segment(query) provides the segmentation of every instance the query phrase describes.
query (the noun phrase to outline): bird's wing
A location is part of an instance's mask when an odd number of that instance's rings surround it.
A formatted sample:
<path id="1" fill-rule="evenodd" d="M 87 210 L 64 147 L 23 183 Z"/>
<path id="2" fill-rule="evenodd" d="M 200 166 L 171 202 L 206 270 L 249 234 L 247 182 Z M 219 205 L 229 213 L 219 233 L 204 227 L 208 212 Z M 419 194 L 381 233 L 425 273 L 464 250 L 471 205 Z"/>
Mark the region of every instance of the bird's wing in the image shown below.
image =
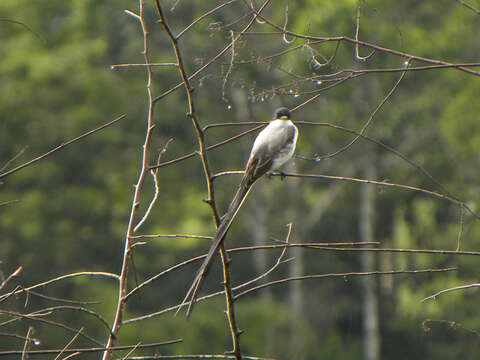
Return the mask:
<path id="1" fill-rule="evenodd" d="M 255 181 L 266 173 L 271 169 L 273 158 L 269 153 L 268 145 L 264 145 L 256 149 L 256 153 L 253 153 L 248 162 L 246 168 L 244 176 L 242 180 L 241 186 L 251 186 Z"/>

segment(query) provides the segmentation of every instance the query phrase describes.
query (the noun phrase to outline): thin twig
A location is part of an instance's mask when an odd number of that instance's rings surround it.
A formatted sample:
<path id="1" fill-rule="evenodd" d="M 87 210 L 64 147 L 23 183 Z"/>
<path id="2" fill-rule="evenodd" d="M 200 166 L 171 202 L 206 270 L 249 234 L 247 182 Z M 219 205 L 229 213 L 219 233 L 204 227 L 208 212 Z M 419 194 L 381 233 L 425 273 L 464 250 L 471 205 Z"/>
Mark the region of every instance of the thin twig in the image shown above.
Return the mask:
<path id="1" fill-rule="evenodd" d="M 130 357 L 123 360 L 146 360 L 169 359 L 174 360 L 178 359 L 180 360 L 183 359 L 203 359 L 201 360 L 210 359 L 235 359 L 235 356 L 226 354 L 198 354 L 176 355 L 162 355 L 157 354 L 149 356 L 140 356 Z M 278 360 L 273 358 L 268 358 L 253 356 L 248 356 L 242 355 L 242 359 L 247 360 Z"/>
<path id="2" fill-rule="evenodd" d="M 233 70 L 235 55 L 235 42 L 234 44 L 235 38 L 235 34 L 233 30 L 230 30 L 231 42 L 232 40 L 231 49 L 231 58 L 229 66 L 227 71 L 223 79 L 222 86 L 222 100 L 226 102 L 228 102 L 228 100 L 225 96 L 226 92 L 226 86 L 228 79 L 231 74 Z"/>
<path id="3" fill-rule="evenodd" d="M 372 271 L 370 272 L 358 272 L 338 273 L 320 274 L 308 275 L 301 277 L 295 277 L 282 279 L 264 284 L 247 290 L 235 296 L 236 299 L 253 291 L 280 283 L 310 279 L 321 278 L 339 277 L 344 278 L 350 276 L 361 276 L 384 275 L 418 274 L 452 271 L 456 270 L 456 268 L 443 268 L 439 269 L 411 270 Z M 165 314 L 172 311 L 177 311 L 183 304 L 178 304 L 156 312 L 123 321 L 126 324 L 141 321 Z M 201 301 L 224 294 L 224 291 L 219 291 L 198 298 L 197 301 Z M 233 289 L 233 290 L 241 289 L 242 283 Z"/>
<path id="4" fill-rule="evenodd" d="M 282 40 L 286 45 L 290 45 L 291 44 L 295 41 L 295 38 L 291 39 L 293 40 L 288 40 L 286 35 L 286 31 L 288 23 L 288 2 L 285 7 L 284 16 L 284 22 L 283 29 Z"/>
<path id="5" fill-rule="evenodd" d="M 54 153 L 68 146 L 101 130 L 114 124 L 125 117 L 125 114 L 101 126 L 87 132 L 71 140 L 56 147 L 40 156 L 10 170 L 0 174 L 0 179 L 8 176 L 18 171 L 39 161 L 48 157 Z"/>
<path id="6" fill-rule="evenodd" d="M 176 37 L 177 40 L 181 38 L 183 35 L 195 25 L 202 20 L 212 14 L 220 10 L 224 7 L 238 1 L 239 0 L 230 0 L 226 2 L 225 2 L 201 15 L 201 16 L 196 19 L 190 24 L 181 31 Z"/>
<path id="7" fill-rule="evenodd" d="M 337 73 L 331 74 L 326 74 L 318 75 L 312 78 L 327 78 L 332 76 L 336 76 L 340 75 L 344 73 L 363 74 L 374 73 L 383 73 L 406 72 L 425 71 L 429 70 L 440 69 L 454 68 L 463 67 L 479 67 L 480 63 L 453 63 L 449 64 L 441 64 L 422 66 L 396 68 L 376 69 L 363 69 L 359 70 L 353 69 L 343 69 Z"/>
<path id="8" fill-rule="evenodd" d="M 154 184 L 154 195 L 149 205 L 146 210 L 144 215 L 134 228 L 132 232 L 136 232 L 149 216 L 152 210 L 154 205 L 158 198 L 159 194 L 159 189 L 157 173 L 158 173 L 158 168 L 154 169 L 150 169 L 150 173 L 152 176 Z M 157 164 L 160 163 L 162 156 L 166 151 L 168 147 L 168 146 L 173 139 L 169 139 L 162 150 L 159 154 L 157 162 Z"/>
<path id="9" fill-rule="evenodd" d="M 438 292 L 423 299 L 422 302 L 429 300 L 435 300 L 438 296 L 443 294 L 446 293 L 455 291 L 462 290 L 470 288 L 480 287 L 480 283 L 472 283 L 474 284 L 463 285 L 455 287 L 442 290 Z"/>
<path id="10" fill-rule="evenodd" d="M 301 34 L 290 31 L 284 30 L 281 26 L 276 24 L 264 16 L 260 14 L 249 4 L 247 0 L 243 0 L 247 7 L 257 15 L 262 20 L 277 30 L 282 34 L 293 36 L 301 39 L 322 41 L 326 42 L 337 41 L 342 41 L 377 50 L 378 51 L 392 54 L 409 60 L 417 60 L 422 62 L 440 65 L 454 65 L 448 62 L 440 60 L 417 56 L 377 45 L 363 41 L 353 39 L 346 36 L 328 37 L 320 37 Z M 476 76 L 480 76 L 480 72 L 474 71 L 462 66 L 454 67 L 459 70 Z"/>
<path id="11" fill-rule="evenodd" d="M 143 63 L 131 63 L 127 64 L 114 64 L 110 65 L 110 70 L 114 70 L 118 68 L 140 67 L 149 67 L 147 66 L 156 67 L 177 67 L 179 66 L 175 63 L 151 63 L 147 64 Z"/>
<path id="12" fill-rule="evenodd" d="M 271 176 L 291 177 L 324 179 L 340 181 L 345 181 L 361 183 L 365 183 L 383 186 L 388 187 L 398 188 L 406 190 L 419 192 L 423 193 L 439 198 L 452 202 L 459 205 L 464 204 L 463 202 L 459 200 L 448 195 L 425 189 L 409 185 L 400 184 L 381 181 L 348 177 L 327 175 L 317 174 L 305 174 L 283 173 L 272 173 Z M 472 216 L 478 217 L 475 212 L 471 212 Z"/>
<path id="13" fill-rule="evenodd" d="M 460 0 L 456 0 L 458 3 L 470 10 L 474 12 L 475 14 L 480 15 L 480 11 L 475 8 L 474 7 L 470 5 L 465 3 L 464 1 Z"/>
<path id="14" fill-rule="evenodd" d="M 465 207 L 464 203 L 463 203 L 459 205 L 460 210 L 459 223 L 459 230 L 457 238 L 457 249 L 455 250 L 459 251 L 460 249 L 460 245 L 462 237 L 464 226 L 464 221 Z"/>
<path id="15" fill-rule="evenodd" d="M 28 351 L 29 346 L 32 341 L 31 334 L 33 333 L 34 329 L 32 326 L 29 326 L 25 339 L 24 346 L 22 351 L 22 355 L 21 359 L 24 360 L 26 360 L 28 357 L 27 353 Z"/>
<path id="16" fill-rule="evenodd" d="M 0 336 L 11 337 L 18 339 L 24 340 L 28 340 L 27 339 L 26 337 L 21 335 L 8 333 L 0 332 Z M 38 339 L 34 338 L 30 338 L 34 343 L 35 345 L 39 345 L 40 343 L 40 341 Z"/>
<path id="17" fill-rule="evenodd" d="M 0 18 L 0 22 L 9 22 L 15 24 L 21 25 L 22 26 L 37 37 L 41 42 L 45 44 L 47 43 L 45 39 L 37 32 L 32 29 L 27 25 L 24 23 L 20 21 L 6 18 Z"/>
<path id="18" fill-rule="evenodd" d="M 376 242 L 340 242 L 302 243 L 289 243 L 289 244 L 281 242 L 280 244 L 272 244 L 251 246 L 239 247 L 226 250 L 229 253 L 241 252 L 245 251 L 268 250 L 283 249 L 289 247 L 299 247 L 319 250 L 324 251 L 337 251 L 356 252 L 360 251 L 373 252 L 404 253 L 441 255 L 470 256 L 480 256 L 480 252 L 470 251 L 441 250 L 429 249 L 409 249 L 375 248 L 363 248 L 356 247 L 350 248 L 342 246 L 353 246 L 376 245 L 380 243 Z M 129 292 L 125 297 L 128 298 L 136 293 L 141 288 L 149 284 L 163 276 L 171 272 L 191 263 L 204 258 L 207 255 L 205 254 L 187 260 L 172 266 L 148 279 Z M 239 288 L 238 285 L 235 289 Z"/>
<path id="19" fill-rule="evenodd" d="M 201 239 L 212 240 L 212 236 L 193 235 L 179 234 L 143 234 L 145 235 L 140 235 L 132 236 L 131 239 L 150 238 L 182 238 Z"/>
<path id="20" fill-rule="evenodd" d="M 10 200 L 6 201 L 0 203 L 0 206 L 4 206 L 14 203 L 19 202 L 19 200 L 15 199 L 14 200 Z"/>
<path id="21" fill-rule="evenodd" d="M 16 289 L 9 293 L 0 296 L 0 302 L 4 301 L 8 297 L 12 295 L 18 295 L 24 292 L 27 292 L 36 288 L 43 287 L 62 280 L 79 276 L 101 276 L 113 278 L 118 281 L 119 277 L 118 275 L 106 272 L 80 272 L 76 273 L 72 273 L 53 278 L 44 282 L 33 285 L 24 289 Z"/>
<path id="22" fill-rule="evenodd" d="M 360 25 L 360 5 L 358 5 L 357 8 L 356 22 L 355 33 L 355 41 L 356 39 L 355 48 L 355 58 L 360 61 L 364 62 L 365 61 L 372 56 L 375 52 L 375 50 L 371 50 L 373 51 L 368 55 L 364 57 L 359 55 L 359 44 L 358 44 Z"/>
<path id="23" fill-rule="evenodd" d="M 211 145 L 206 148 L 206 152 L 222 146 L 233 141 L 238 139 L 246 135 L 256 131 L 266 126 L 263 124 L 251 129 L 229 138 L 213 145 Z M 152 166 L 151 169 L 153 169 L 171 165 L 191 158 L 199 155 L 197 151 L 195 151 L 172 160 L 166 161 L 155 166 Z"/>
<path id="24" fill-rule="evenodd" d="M 228 253 L 240 251 L 263 249 L 282 249 L 286 247 L 295 247 L 326 246 L 324 247 L 333 246 L 345 246 L 368 245 L 374 245 L 378 243 L 347 242 L 345 243 L 319 243 L 297 244 L 285 244 L 269 245 L 265 245 L 250 247 L 244 247 L 229 249 L 227 251 Z M 206 254 L 204 254 L 187 260 L 172 266 L 157 274 L 146 280 L 133 289 L 125 296 L 125 300 L 128 300 L 129 297 L 133 295 L 142 288 L 163 276 L 173 271 L 198 260 L 200 260 L 206 257 Z"/>
<path id="25" fill-rule="evenodd" d="M 231 47 L 231 43 L 227 44 L 221 51 L 198 69 L 192 74 L 188 78 L 188 82 L 195 78 L 224 55 Z M 249 23 L 239 32 L 237 36 L 238 38 L 244 35 L 244 33 L 248 31 L 258 17 L 258 16 L 263 10 L 270 2 L 272 0 L 265 0 L 265 1 L 256 13 L 257 13 Z M 156 102 L 167 96 L 178 89 L 184 86 L 183 81 L 176 85 L 155 98 L 153 102 Z"/>
<path id="26" fill-rule="evenodd" d="M 246 290 L 236 295 L 235 298 L 236 299 L 249 293 L 268 287 L 275 285 L 282 284 L 287 282 L 323 278 L 333 278 L 340 277 L 344 279 L 350 277 L 365 276 L 388 275 L 418 274 L 431 273 L 442 272 L 455 271 L 458 269 L 454 267 L 447 268 L 412 270 L 401 270 L 379 271 L 358 272 L 338 273 L 320 274 L 316 274 L 293 277 L 286 278 L 273 281 L 263 284 L 261 284 Z"/>
<path id="27" fill-rule="evenodd" d="M 201 360 L 210 359 L 235 359 L 235 356 L 226 354 L 198 354 L 176 355 L 160 355 L 156 354 L 152 356 L 139 356 L 131 357 L 124 360 L 147 360 L 168 359 L 172 360 L 191 359 L 203 359 Z M 247 360 L 276 360 L 278 359 L 253 356 L 242 355 L 242 359 Z"/>
<path id="28" fill-rule="evenodd" d="M 399 151 L 380 141 L 351 129 L 347 128 L 341 126 L 328 123 L 319 123 L 304 121 L 297 121 L 294 123 L 299 124 L 313 126 L 323 126 L 328 127 L 355 135 L 360 136 L 361 138 L 374 144 L 393 154 L 406 162 L 420 171 L 430 180 L 434 183 L 445 193 L 453 198 L 457 198 L 453 195 L 448 190 L 448 189 L 431 175 L 425 168 L 410 159 Z M 295 157 L 305 160 L 309 160 L 317 162 L 321 160 L 324 156 L 316 156 L 313 158 L 306 158 L 302 156 L 297 156 Z M 457 200 L 462 201 L 458 199 L 458 197 Z"/>
<path id="29" fill-rule="evenodd" d="M 62 359 L 63 360 L 67 360 L 72 358 L 76 356 L 82 354 L 79 352 L 75 352 L 71 354 L 70 354 Z"/>
<path id="30" fill-rule="evenodd" d="M 59 306 L 55 306 L 41 309 L 36 311 L 29 314 L 31 316 L 39 314 L 50 313 L 52 313 L 58 310 L 69 310 L 78 311 L 94 316 L 106 329 L 106 330 L 110 332 L 110 326 L 105 318 L 98 313 L 92 310 L 88 309 L 87 308 L 78 306 L 61 305 Z"/>
<path id="31" fill-rule="evenodd" d="M 106 350 L 102 347 L 98 347 L 96 348 L 92 347 L 92 348 L 65 349 L 55 349 L 35 350 L 31 350 L 25 353 L 29 355 L 35 355 L 56 354 L 61 352 L 68 353 L 76 353 L 74 352 L 83 353 L 87 353 L 100 352 Z M 137 345 L 115 346 L 110 349 L 113 351 L 128 350 L 134 347 L 141 348 L 150 348 L 160 346 L 175 344 L 183 341 L 183 339 L 176 339 L 174 340 L 156 343 Z M 13 355 L 17 355 L 22 354 L 22 351 L 10 350 L 12 351 L 0 351 L 0 356 Z"/>
<path id="32" fill-rule="evenodd" d="M 0 326 L 5 326 L 20 320 L 21 319 L 27 319 L 60 328 L 74 334 L 78 332 L 83 338 L 87 339 L 93 343 L 97 345 L 102 346 L 103 344 L 98 341 L 94 338 L 83 332 L 62 323 L 55 321 L 44 319 L 41 317 L 50 315 L 53 312 L 41 313 L 22 314 L 20 313 L 11 311 L 1 310 L 0 313 L 12 316 L 16 318 L 3 322 Z M 1 351 L 0 355 L 4 355 Z"/>
<path id="33" fill-rule="evenodd" d="M 313 101 L 319 97 L 327 90 L 334 87 L 338 86 L 344 82 L 351 79 L 355 77 L 355 75 L 351 74 L 340 79 L 336 79 L 336 82 L 328 86 L 324 87 L 323 87 L 317 91 L 315 95 L 298 105 L 292 108 L 291 111 L 293 112 Z"/>
<path id="34" fill-rule="evenodd" d="M 127 354 L 123 357 L 122 356 L 122 360 L 124 360 L 128 358 L 129 358 L 130 355 L 138 348 L 141 343 L 139 342 L 135 345 L 137 346 L 132 347 Z"/>
<path id="35" fill-rule="evenodd" d="M 25 152 L 28 147 L 29 146 L 25 146 L 14 156 L 9 160 L 0 168 L 0 172 L 4 171 L 8 166 Z"/>
<path id="36" fill-rule="evenodd" d="M 244 283 L 239 286 L 236 287 L 236 289 L 243 288 L 264 278 L 270 274 L 283 263 L 284 263 L 289 260 L 284 260 L 284 257 L 289 247 L 290 246 L 284 246 L 283 249 L 280 254 L 277 258 L 276 262 L 266 271 L 255 278 Z M 288 230 L 285 242 L 285 245 L 289 245 L 289 243 L 291 236 L 293 225 L 293 223 L 289 223 L 288 226 Z"/>
<path id="37" fill-rule="evenodd" d="M 23 268 L 23 266 L 19 266 L 16 270 L 9 275 L 0 285 L 0 291 L 5 287 L 10 280 L 16 277 L 22 272 Z"/>
<path id="38" fill-rule="evenodd" d="M 60 359 L 61 355 L 64 354 L 65 350 L 78 338 L 81 332 L 84 328 L 83 327 L 79 329 L 79 330 L 72 338 L 63 348 L 61 352 L 56 356 L 54 360 L 56 360 Z"/>
<path id="39" fill-rule="evenodd" d="M 61 298 L 50 296 L 48 296 L 44 294 L 30 290 L 26 290 L 24 289 L 27 294 L 30 295 L 36 296 L 41 298 L 46 299 L 53 301 L 60 302 L 75 304 L 89 305 L 90 304 L 98 304 L 102 302 L 100 301 L 88 301 L 74 300 Z"/>
<path id="40" fill-rule="evenodd" d="M 392 95 L 398 87 L 400 83 L 406 75 L 405 70 L 392 88 L 382 100 L 376 108 L 371 114 L 367 121 L 363 126 L 358 135 L 347 144 L 340 149 L 332 153 L 322 156 L 323 159 L 330 158 L 335 156 L 345 151 L 349 148 L 363 135 L 367 128 L 371 123 L 376 115 L 382 107 Z"/>
<path id="41" fill-rule="evenodd" d="M 480 256 L 480 252 L 474 251 L 467 251 L 445 250 L 414 249 L 380 248 L 349 248 L 329 247 L 313 245 L 311 246 L 306 246 L 307 247 L 314 249 L 326 251 L 347 252 L 376 252 L 399 253 L 424 254 L 444 255 L 469 256 Z M 235 250 L 242 250 L 239 248 Z M 249 249 L 243 249 L 246 250 L 251 250 Z"/>

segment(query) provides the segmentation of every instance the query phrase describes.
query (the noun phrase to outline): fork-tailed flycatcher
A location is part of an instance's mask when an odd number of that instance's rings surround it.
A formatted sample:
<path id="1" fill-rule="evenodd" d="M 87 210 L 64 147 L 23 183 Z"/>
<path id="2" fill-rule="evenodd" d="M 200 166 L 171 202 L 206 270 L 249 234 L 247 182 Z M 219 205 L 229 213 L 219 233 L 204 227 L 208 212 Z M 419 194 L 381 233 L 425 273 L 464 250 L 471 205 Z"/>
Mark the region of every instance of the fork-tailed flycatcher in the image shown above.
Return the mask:
<path id="1" fill-rule="evenodd" d="M 238 211 L 242 205 L 250 190 L 255 181 L 268 172 L 277 169 L 288 161 L 292 156 L 294 152 L 298 135 L 298 130 L 290 118 L 290 111 L 286 108 L 282 107 L 275 111 L 273 120 L 260 132 L 255 140 L 239 187 L 227 211 L 221 219 L 218 227 L 207 255 L 186 295 L 179 309 L 190 300 L 186 315 L 188 318 L 192 311 L 197 297 L 211 264 L 221 245 Z"/>

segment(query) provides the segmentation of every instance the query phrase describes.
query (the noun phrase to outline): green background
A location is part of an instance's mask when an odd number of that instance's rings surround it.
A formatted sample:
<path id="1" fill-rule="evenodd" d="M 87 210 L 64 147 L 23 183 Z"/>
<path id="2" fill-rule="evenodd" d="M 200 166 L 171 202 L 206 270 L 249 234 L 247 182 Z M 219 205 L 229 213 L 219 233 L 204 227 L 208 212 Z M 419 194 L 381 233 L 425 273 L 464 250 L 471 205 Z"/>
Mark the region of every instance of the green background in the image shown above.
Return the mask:
<path id="1" fill-rule="evenodd" d="M 119 272 L 133 190 L 140 168 L 147 109 L 145 70 L 141 67 L 109 69 L 112 64 L 143 62 L 143 41 L 139 23 L 122 10 L 138 11 L 137 1 L 1 0 L 0 18 L 24 22 L 36 33 L 7 21 L 0 21 L 0 168 L 24 149 L 5 171 L 122 114 L 128 115 L 117 124 L 8 177 L 0 185 L 0 202 L 19 200 L 0 207 L 0 259 L 4 279 L 21 264 L 25 269 L 1 291 L 5 294 L 19 284 L 26 287 L 60 275 L 80 271 Z M 451 68 L 409 72 L 368 128 L 367 135 L 394 148 L 427 170 L 444 188 L 386 149 L 361 139 L 340 155 L 319 161 L 296 159 L 284 171 L 376 179 L 449 193 L 476 209 L 480 201 L 478 180 L 480 140 L 480 77 Z M 235 45 L 235 64 L 228 75 L 232 52 L 228 52 L 192 81 L 199 122 L 203 126 L 225 122 L 266 121 L 280 104 L 294 108 L 330 82 L 304 79 L 348 69 L 401 69 L 405 58 L 378 51 L 364 62 L 356 60 L 353 44 L 329 42 L 313 44 L 299 38 L 288 45 L 279 34 L 243 36 Z M 374 270 L 407 270 L 456 266 L 457 272 L 374 277 L 380 326 L 381 356 L 386 359 L 474 359 L 479 346 L 480 316 L 476 290 L 451 292 L 432 301 L 420 300 L 442 289 L 478 281 L 478 257 L 472 256 L 393 253 L 380 253 L 374 257 Z M 242 297 L 236 304 L 243 354 L 284 359 L 362 359 L 362 280 L 358 277 L 317 279 L 274 286 Z M 263 14 L 282 27 L 288 3 L 288 30 L 320 37 L 354 36 L 357 6 L 361 4 L 360 40 L 413 55 L 457 63 L 477 62 L 480 57 L 480 16 L 455 1 L 365 1 L 308 0 L 302 1 L 272 1 Z M 362 193 L 365 186 L 357 183 L 273 177 L 259 181 L 228 235 L 227 248 L 285 240 L 287 223 L 293 222 L 292 242 L 360 242 Z M 469 212 L 464 212 L 462 236 L 458 244 L 460 210 L 457 204 L 413 191 L 374 187 L 374 239 L 383 248 L 478 250 L 480 224 Z M 202 200 L 208 197 L 200 159 L 195 157 L 158 170 L 160 197 L 140 233 L 213 235 L 214 225 L 209 208 Z M 183 338 L 184 342 L 159 349 L 162 354 L 223 353 L 231 348 L 222 296 L 198 304 L 190 321 L 172 313 L 122 326 L 117 344 L 147 343 Z M 294 120 L 329 123 L 359 131 L 402 73 L 396 72 L 372 73 L 343 82 L 293 113 Z M 240 0 L 199 22 L 178 41 L 189 75 L 231 42 L 230 29 L 238 33 L 252 16 L 240 18 L 248 9 Z M 197 138 L 191 122 L 185 115 L 189 107 L 182 87 L 156 103 L 150 163 L 154 163 L 165 142 L 173 138 L 162 160 L 170 160 L 197 150 Z M 209 240 L 161 237 L 134 249 L 134 262 L 139 283 L 177 263 L 205 252 Z M 155 281 L 130 299 L 125 310 L 125 319 L 161 310 L 179 302 L 196 272 L 197 262 Z M 117 297 L 116 281 L 97 277 L 77 277 L 37 290 L 50 297 L 101 302 L 82 305 L 112 321 Z M 300 274 L 320 274 L 362 271 L 361 253 L 297 249 L 291 262 L 280 265 L 269 280 Z M 301 125 L 296 155 L 310 158 L 335 152 L 351 140 L 352 135 L 330 127 Z M 41 344 L 34 349 L 62 348 L 74 334 L 63 329 L 27 319 L 5 324 L 13 316 L 0 312 L 0 332 L 25 335 L 30 324 Z M 233 253 L 232 272 L 235 285 L 252 278 L 274 264 L 281 250 Z M 244 166 L 254 135 L 250 135 L 209 152 L 211 171 L 238 170 Z M 183 0 L 161 2 L 175 34 L 219 2 Z M 151 62 L 175 62 L 174 54 L 150 0 L 146 3 L 146 18 L 150 33 Z M 44 317 L 80 328 L 103 344 L 109 334 L 93 316 L 64 308 Z M 24 295 L 10 298 L 0 304 L 2 311 L 32 312 L 60 302 Z M 153 92 L 159 95 L 181 81 L 176 67 L 154 67 Z M 236 175 L 215 179 L 217 206 L 222 214 L 240 178 Z M 214 127 L 205 132 L 208 146 L 250 127 Z M 23 340 L 0 335 L 0 350 L 22 349 Z M 222 275 L 217 263 L 205 290 L 218 290 Z M 139 213 L 143 213 L 153 193 L 152 180 L 147 178 Z M 273 28 L 257 22 L 250 32 L 273 32 Z M 335 54 L 331 64 L 318 67 L 312 59 L 312 52 L 321 63 Z M 73 347 L 94 346 L 93 342 L 79 338 Z M 283 56 L 265 58 L 292 48 Z M 428 64 L 412 60 L 411 67 Z M 480 2 L 471 0 L 470 5 L 480 7 Z M 130 273 L 130 289 L 136 284 Z M 361 47 L 363 57 L 371 51 Z M 295 295 L 301 304 L 293 306 Z"/>

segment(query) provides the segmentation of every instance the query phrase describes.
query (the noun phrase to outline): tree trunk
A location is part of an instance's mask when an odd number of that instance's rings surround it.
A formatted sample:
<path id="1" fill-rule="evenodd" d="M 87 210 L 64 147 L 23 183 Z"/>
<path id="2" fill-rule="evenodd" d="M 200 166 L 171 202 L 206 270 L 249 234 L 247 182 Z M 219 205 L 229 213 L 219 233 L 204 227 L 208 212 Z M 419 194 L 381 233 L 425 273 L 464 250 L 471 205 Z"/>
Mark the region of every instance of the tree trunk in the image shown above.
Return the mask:
<path id="1" fill-rule="evenodd" d="M 378 360 L 380 357 L 380 343 L 379 326 L 378 305 L 376 279 L 373 277 L 366 277 L 362 279 L 363 294 L 363 328 L 364 360 Z M 372 185 L 366 184 L 361 186 L 361 199 L 359 221 L 360 242 L 369 242 L 374 241 L 374 212 L 376 188 Z M 371 271 L 375 269 L 375 253 L 369 252 L 361 252 L 361 262 L 362 272 Z M 375 163 L 373 156 L 369 156 L 364 164 L 364 177 L 368 179 L 375 179 Z"/>

